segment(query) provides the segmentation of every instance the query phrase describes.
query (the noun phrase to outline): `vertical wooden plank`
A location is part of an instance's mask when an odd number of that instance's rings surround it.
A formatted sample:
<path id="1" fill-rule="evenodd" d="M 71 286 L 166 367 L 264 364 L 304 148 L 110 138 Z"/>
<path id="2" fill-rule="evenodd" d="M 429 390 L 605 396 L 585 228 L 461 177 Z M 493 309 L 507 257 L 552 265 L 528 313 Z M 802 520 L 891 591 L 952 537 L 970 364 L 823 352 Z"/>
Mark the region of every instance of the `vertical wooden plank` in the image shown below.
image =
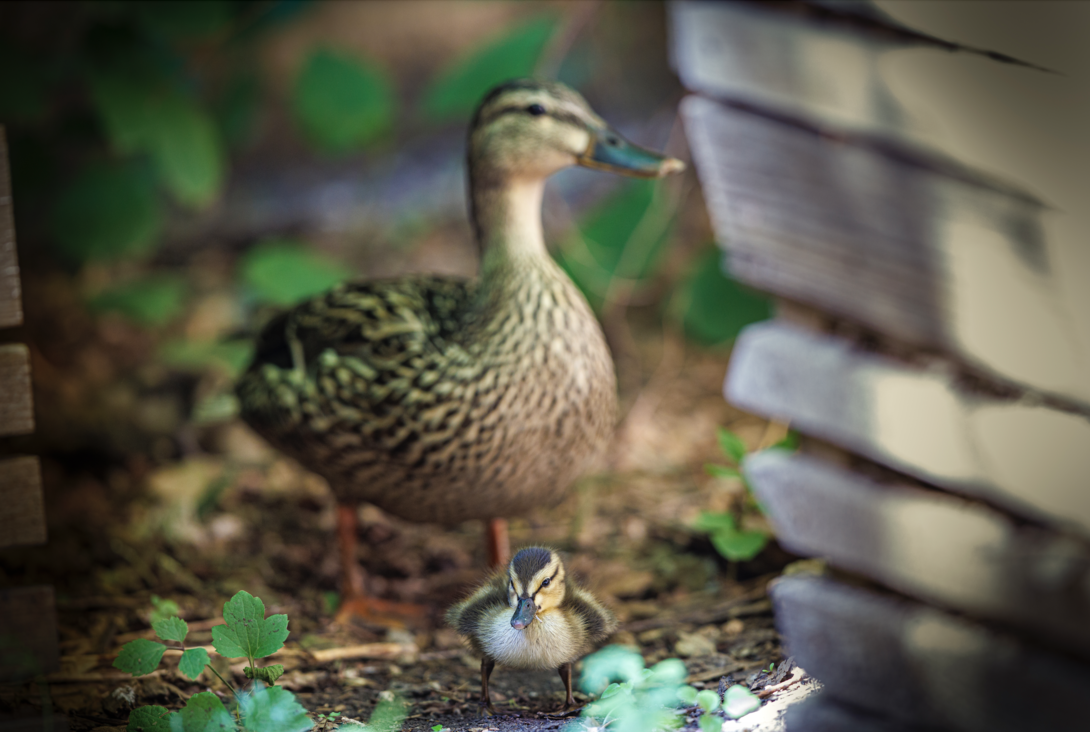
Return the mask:
<path id="1" fill-rule="evenodd" d="M 47 535 L 39 460 L 36 456 L 21 456 L 0 461 L 0 546 L 45 544 Z"/>
<path id="2" fill-rule="evenodd" d="M 34 432 L 34 420 L 30 377 L 29 350 L 23 344 L 10 344 L 0 346 L 0 436 L 24 434 Z"/>
<path id="3" fill-rule="evenodd" d="M 52 586 L 34 586 L 0 590 L 0 644 L 5 649 L 0 655 L 0 681 L 18 681 L 59 670 L 59 650 L 57 637 L 54 593 Z"/>
<path id="4" fill-rule="evenodd" d="M 8 153 L 5 128 L 0 124 L 0 328 L 16 326 L 22 323 L 21 289 L 18 264 L 15 246 L 15 236 L 12 193 L 8 161 Z"/>

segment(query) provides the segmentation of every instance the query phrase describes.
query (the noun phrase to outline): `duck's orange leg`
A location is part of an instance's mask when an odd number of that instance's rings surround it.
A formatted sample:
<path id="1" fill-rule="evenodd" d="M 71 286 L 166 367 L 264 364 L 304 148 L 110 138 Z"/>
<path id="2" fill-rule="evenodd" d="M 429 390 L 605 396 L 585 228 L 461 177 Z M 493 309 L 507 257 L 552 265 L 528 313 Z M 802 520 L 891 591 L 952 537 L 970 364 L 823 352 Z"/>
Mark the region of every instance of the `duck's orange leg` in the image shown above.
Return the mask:
<path id="1" fill-rule="evenodd" d="M 364 576 L 356 557 L 358 522 L 356 505 L 337 504 L 337 529 L 342 578 L 341 585 L 341 602 L 334 621 L 341 623 L 356 617 L 374 624 L 390 627 L 403 627 L 424 617 L 427 611 L 423 606 L 389 601 L 367 596 L 364 590 Z"/>

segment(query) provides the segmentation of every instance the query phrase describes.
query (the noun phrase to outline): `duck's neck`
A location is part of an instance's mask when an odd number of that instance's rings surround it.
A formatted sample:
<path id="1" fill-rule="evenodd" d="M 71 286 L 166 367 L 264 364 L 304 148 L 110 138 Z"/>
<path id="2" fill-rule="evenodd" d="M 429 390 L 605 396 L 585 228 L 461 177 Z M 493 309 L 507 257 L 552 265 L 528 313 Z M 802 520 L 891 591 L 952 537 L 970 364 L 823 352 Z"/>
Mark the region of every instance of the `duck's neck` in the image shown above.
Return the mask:
<path id="1" fill-rule="evenodd" d="M 529 265 L 534 261 L 547 261 L 549 258 L 545 247 L 541 220 L 544 179 L 507 177 L 481 180 L 471 180 L 471 212 L 482 256 L 482 278 L 496 268 L 504 269 L 509 264 Z"/>

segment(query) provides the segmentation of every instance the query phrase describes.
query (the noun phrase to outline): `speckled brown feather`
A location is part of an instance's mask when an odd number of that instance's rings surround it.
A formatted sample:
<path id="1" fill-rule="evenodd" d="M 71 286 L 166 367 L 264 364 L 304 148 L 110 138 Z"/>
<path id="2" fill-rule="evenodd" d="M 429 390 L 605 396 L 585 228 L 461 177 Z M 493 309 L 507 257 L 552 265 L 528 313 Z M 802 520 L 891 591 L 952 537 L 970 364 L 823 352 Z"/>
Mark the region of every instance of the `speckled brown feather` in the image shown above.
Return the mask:
<path id="1" fill-rule="evenodd" d="M 524 131 L 515 115 L 501 114 L 470 134 L 471 205 L 483 253 L 482 274 L 478 281 L 422 276 L 342 286 L 277 317 L 262 333 L 254 360 L 236 387 L 243 419 L 272 444 L 327 479 L 341 503 L 367 501 L 405 519 L 442 523 L 515 515 L 558 499 L 604 449 L 616 418 L 616 386 L 612 361 L 599 325 L 581 293 L 546 253 L 540 232 L 540 192 L 547 170 L 526 185 L 525 164 L 514 159 L 524 147 L 542 143 Z M 557 85 L 529 83 L 489 96 L 481 110 L 502 109 L 532 94 L 568 109 L 581 98 Z"/>

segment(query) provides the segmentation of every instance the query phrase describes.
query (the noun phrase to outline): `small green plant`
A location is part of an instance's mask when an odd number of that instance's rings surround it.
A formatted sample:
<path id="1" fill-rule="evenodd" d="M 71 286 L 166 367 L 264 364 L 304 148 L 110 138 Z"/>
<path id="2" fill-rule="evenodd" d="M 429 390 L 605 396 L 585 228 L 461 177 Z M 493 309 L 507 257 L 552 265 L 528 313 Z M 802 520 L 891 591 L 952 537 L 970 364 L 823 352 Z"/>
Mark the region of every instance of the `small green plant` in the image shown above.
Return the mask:
<path id="1" fill-rule="evenodd" d="M 283 673 L 283 665 L 256 666 L 255 661 L 281 649 L 289 633 L 287 615 L 279 614 L 266 618 L 263 601 L 241 590 L 224 605 L 223 615 L 225 624 L 212 627 L 213 646 L 217 653 L 228 658 L 246 657 L 249 662 L 244 675 L 254 683 L 249 691 L 236 690 L 211 664 L 205 648 L 187 648 L 184 643 L 188 630 L 187 623 L 176 615 L 179 606 L 172 601 L 153 598 L 152 627 L 162 643 L 141 638 L 125 644 L 114 663 L 114 667 L 137 676 L 149 674 L 158 666 L 166 651 L 180 652 L 179 671 L 194 681 L 207 668 L 231 690 L 236 702 L 235 716 L 230 714 L 217 695 L 210 691 L 194 694 L 180 711 L 174 712 L 158 705 L 140 707 L 131 712 L 127 732 L 204 732 L 208 730 L 243 730 L 257 732 L 301 732 L 314 726 L 291 692 L 273 685 Z"/>
<path id="2" fill-rule="evenodd" d="M 708 533 L 713 545 L 720 554 L 731 561 L 748 561 L 756 557 L 766 546 L 770 538 L 769 532 L 759 529 L 748 530 L 742 528 L 742 515 L 746 509 L 761 512 L 761 508 L 754 497 L 750 485 L 741 468 L 742 463 L 748 453 L 746 446 L 739 436 L 723 427 L 717 427 L 717 437 L 720 448 L 730 464 L 724 465 L 710 463 L 705 465 L 706 473 L 716 477 L 741 479 L 745 489 L 746 499 L 734 512 L 702 512 L 693 527 L 697 530 Z M 794 449 L 797 445 L 797 434 L 789 432 L 785 438 L 773 445 L 770 449 Z"/>
<path id="3" fill-rule="evenodd" d="M 620 646 L 609 646 L 586 658 L 580 686 L 585 693 L 592 694 L 601 691 L 599 698 L 585 707 L 579 720 L 569 727 L 573 732 L 602 732 L 608 728 L 612 732 L 659 732 L 683 726 L 686 712 L 680 707 L 701 709 L 699 722 L 702 732 L 718 732 L 723 722 L 715 712 L 722 706 L 722 712 L 734 719 L 753 711 L 760 706 L 761 701 L 744 686 L 736 685 L 727 690 L 728 703 L 723 703 L 716 691 L 697 689 L 684 683 L 687 673 L 684 663 L 676 658 L 663 660 L 650 669 L 645 668 L 642 656 L 633 649 Z"/>
<path id="4" fill-rule="evenodd" d="M 334 712 L 322 713 L 318 714 L 318 719 L 325 722 L 336 723 L 337 718 L 341 716 L 341 712 L 332 711 Z"/>

